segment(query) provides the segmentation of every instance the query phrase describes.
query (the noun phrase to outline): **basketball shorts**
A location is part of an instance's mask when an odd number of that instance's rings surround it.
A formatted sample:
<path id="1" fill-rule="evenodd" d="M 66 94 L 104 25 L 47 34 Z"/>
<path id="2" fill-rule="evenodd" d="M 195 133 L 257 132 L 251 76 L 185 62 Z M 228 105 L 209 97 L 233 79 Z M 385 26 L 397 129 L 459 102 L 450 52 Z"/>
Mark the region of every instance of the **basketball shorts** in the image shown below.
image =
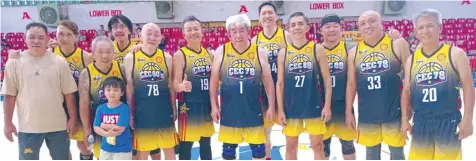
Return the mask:
<path id="1" fill-rule="evenodd" d="M 187 141 L 194 142 L 199 141 L 203 137 L 211 137 L 215 132 L 213 121 L 210 114 L 211 112 L 211 104 L 195 103 L 180 103 L 179 108 L 179 114 L 178 125 L 179 129 L 178 129 L 181 142 L 182 141 Z"/>
<path id="2" fill-rule="evenodd" d="M 406 140 L 405 139 L 402 135 L 400 130 L 401 124 L 401 120 L 385 123 L 360 123 L 358 124 L 358 128 L 357 143 L 358 143 L 365 146 L 374 146 L 379 144 L 383 142 L 388 145 L 390 146 L 397 147 L 401 147 L 405 145 L 406 144 Z"/>
<path id="3" fill-rule="evenodd" d="M 243 142 L 245 142 L 251 144 L 262 144 L 266 143 L 266 141 L 265 130 L 263 126 L 253 127 L 229 127 L 221 125 L 219 131 L 219 141 L 230 144 L 239 144 Z"/>
<path id="4" fill-rule="evenodd" d="M 172 148 L 179 143 L 179 141 L 175 128 L 175 126 L 171 126 L 167 128 L 144 129 L 135 129 L 134 134 L 134 136 L 133 149 L 144 152 L 145 151 L 151 151 L 155 150 L 159 148 L 164 149 Z"/>
<path id="5" fill-rule="evenodd" d="M 345 121 L 345 115 L 333 115 L 330 121 L 326 123 L 327 127 L 327 131 L 324 135 L 324 140 L 326 140 L 330 138 L 335 135 L 337 137 L 342 140 L 349 141 L 353 140 L 356 138 L 357 134 L 357 132 L 351 129 L 347 128 Z"/>
<path id="6" fill-rule="evenodd" d="M 72 134 L 69 134 L 69 138 L 72 140 L 80 141 L 84 141 L 84 133 L 82 125 L 78 125 L 76 129 L 78 129 L 75 131 L 77 132 L 71 135 Z"/>
<path id="7" fill-rule="evenodd" d="M 462 160 L 462 151 L 461 140 L 458 140 L 457 127 L 461 120 L 461 113 L 457 112 L 457 113 L 444 116 L 433 117 L 415 115 L 414 120 L 413 132 L 411 144 L 410 149 L 409 159 L 414 160 Z"/>
<path id="8" fill-rule="evenodd" d="M 320 117 L 316 118 L 296 119 L 292 119 L 290 118 L 286 119 L 286 124 L 283 128 L 283 131 L 284 135 L 289 136 L 299 136 L 302 132 L 306 131 L 307 132 L 311 135 L 321 135 L 326 133 L 327 131 L 326 125 L 324 121 L 322 121 Z"/>

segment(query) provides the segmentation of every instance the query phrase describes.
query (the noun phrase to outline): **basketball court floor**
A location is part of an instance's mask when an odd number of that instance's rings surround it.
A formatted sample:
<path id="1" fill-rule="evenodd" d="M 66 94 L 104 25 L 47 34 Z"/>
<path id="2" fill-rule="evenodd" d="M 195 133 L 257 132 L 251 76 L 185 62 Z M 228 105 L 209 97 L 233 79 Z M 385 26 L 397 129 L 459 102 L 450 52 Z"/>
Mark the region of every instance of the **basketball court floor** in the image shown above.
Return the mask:
<path id="1" fill-rule="evenodd" d="M 282 127 L 275 125 L 271 134 L 272 146 L 272 150 L 271 155 L 273 160 L 283 160 L 285 157 L 285 136 L 281 133 Z M 0 159 L 18 160 L 18 140 L 14 136 L 15 142 L 11 143 L 2 134 L 0 137 L 0 142 L 1 152 Z M 308 133 L 302 133 L 299 138 L 300 143 L 298 153 L 298 160 L 309 159 L 313 159 L 313 154 L 310 148 L 309 137 Z M 463 160 L 476 160 L 476 153 L 474 150 L 476 147 L 476 138 L 474 135 L 463 141 Z M 222 160 L 221 156 L 222 148 L 222 143 L 218 141 L 218 131 L 212 138 L 212 150 L 213 160 Z M 338 138 L 333 137 L 331 148 L 332 152 L 329 160 L 343 160 L 341 153 L 340 143 Z M 237 150 L 237 155 L 239 160 L 252 160 L 251 151 L 247 144 L 240 144 Z M 365 160 L 365 147 L 360 145 L 356 144 L 356 152 L 358 160 Z M 44 144 L 41 149 L 40 154 L 40 160 L 51 160 L 48 149 L 46 148 L 46 144 Z M 72 154 L 74 160 L 79 160 L 79 152 L 76 146 L 76 142 L 72 140 L 71 146 Z M 195 142 L 192 152 L 192 160 L 195 160 L 199 159 L 199 144 Z M 388 147 L 384 144 L 382 147 L 382 160 L 389 160 L 390 158 Z M 410 142 L 408 141 L 404 149 L 406 156 L 408 156 Z M 0 108 L 0 120 L 3 120 L 3 103 L 1 103 L 2 108 Z M 18 126 L 16 119 L 16 112 L 14 115 L 14 124 Z M 0 128 L 3 132 L 4 123 L 0 122 Z M 219 131 L 219 125 L 215 123 L 215 130 Z M 473 125 L 476 125 L 476 119 L 474 119 Z"/>

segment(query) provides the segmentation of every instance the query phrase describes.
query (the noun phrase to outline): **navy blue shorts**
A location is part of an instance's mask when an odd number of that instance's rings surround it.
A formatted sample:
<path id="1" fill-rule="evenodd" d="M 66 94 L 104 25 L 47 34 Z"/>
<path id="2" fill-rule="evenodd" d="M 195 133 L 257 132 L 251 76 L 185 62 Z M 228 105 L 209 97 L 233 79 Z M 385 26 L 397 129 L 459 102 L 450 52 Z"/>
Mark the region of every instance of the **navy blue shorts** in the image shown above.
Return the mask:
<path id="1" fill-rule="evenodd" d="M 39 133 L 24 133 L 20 132 L 18 136 L 19 142 L 19 160 L 40 160 L 39 155 L 41 147 L 45 141 L 50 153 L 51 158 L 54 160 L 68 160 L 69 158 L 70 140 L 67 131 L 57 131 L 59 132 Z"/>

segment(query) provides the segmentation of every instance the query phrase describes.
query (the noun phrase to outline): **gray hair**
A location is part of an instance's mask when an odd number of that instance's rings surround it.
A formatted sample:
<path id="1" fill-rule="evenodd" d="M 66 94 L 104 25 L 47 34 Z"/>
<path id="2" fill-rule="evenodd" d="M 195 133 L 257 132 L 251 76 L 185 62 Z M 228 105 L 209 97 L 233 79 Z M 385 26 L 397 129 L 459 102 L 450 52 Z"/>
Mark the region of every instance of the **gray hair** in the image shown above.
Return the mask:
<path id="1" fill-rule="evenodd" d="M 414 19 L 414 25 L 416 28 L 416 23 L 419 18 L 423 16 L 431 16 L 435 18 L 436 20 L 436 24 L 440 26 L 443 24 L 442 21 L 442 14 L 438 11 L 434 9 L 426 9 L 417 13 Z"/>
<path id="2" fill-rule="evenodd" d="M 292 14 L 291 14 L 288 20 L 288 24 L 290 24 L 290 21 L 292 18 L 302 16 L 304 20 L 306 23 L 307 24 L 309 24 L 309 20 L 307 16 L 303 15 L 305 14 L 301 12 L 296 12 Z"/>
<path id="3" fill-rule="evenodd" d="M 91 44 L 91 51 L 94 52 L 96 48 L 97 43 L 101 41 L 105 41 L 109 42 L 112 47 L 114 48 L 114 44 L 112 40 L 111 40 L 105 36 L 99 36 L 95 38 L 94 38 Z"/>
<path id="4" fill-rule="evenodd" d="M 234 24 L 243 24 L 247 26 L 248 32 L 251 28 L 251 22 L 248 16 L 244 14 L 238 14 L 240 15 L 236 15 L 228 17 L 226 21 L 226 30 L 229 31 L 231 25 Z"/>

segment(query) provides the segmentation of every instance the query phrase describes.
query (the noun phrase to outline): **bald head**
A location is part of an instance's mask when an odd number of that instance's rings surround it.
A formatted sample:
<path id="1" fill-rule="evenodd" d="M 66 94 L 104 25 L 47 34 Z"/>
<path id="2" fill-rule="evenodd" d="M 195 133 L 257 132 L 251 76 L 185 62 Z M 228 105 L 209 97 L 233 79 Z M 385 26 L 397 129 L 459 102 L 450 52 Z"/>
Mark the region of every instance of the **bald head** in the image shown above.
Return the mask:
<path id="1" fill-rule="evenodd" d="M 369 18 L 367 17 L 372 17 L 378 20 L 379 22 L 381 19 L 381 17 L 379 13 L 375 11 L 371 10 L 367 11 L 366 11 L 360 15 L 359 20 L 360 21 L 362 19 Z"/>
<path id="2" fill-rule="evenodd" d="M 379 13 L 375 11 L 370 10 L 363 13 L 362 13 L 358 19 L 358 26 L 359 30 L 362 34 L 364 40 L 369 39 L 379 39 L 383 31 L 383 28 L 381 22 L 381 17 Z"/>
<path id="3" fill-rule="evenodd" d="M 159 44 L 162 38 L 160 27 L 157 24 L 153 23 L 146 23 L 142 28 L 141 35 L 141 39 L 144 44 L 149 45 L 154 45 L 157 47 Z"/>

